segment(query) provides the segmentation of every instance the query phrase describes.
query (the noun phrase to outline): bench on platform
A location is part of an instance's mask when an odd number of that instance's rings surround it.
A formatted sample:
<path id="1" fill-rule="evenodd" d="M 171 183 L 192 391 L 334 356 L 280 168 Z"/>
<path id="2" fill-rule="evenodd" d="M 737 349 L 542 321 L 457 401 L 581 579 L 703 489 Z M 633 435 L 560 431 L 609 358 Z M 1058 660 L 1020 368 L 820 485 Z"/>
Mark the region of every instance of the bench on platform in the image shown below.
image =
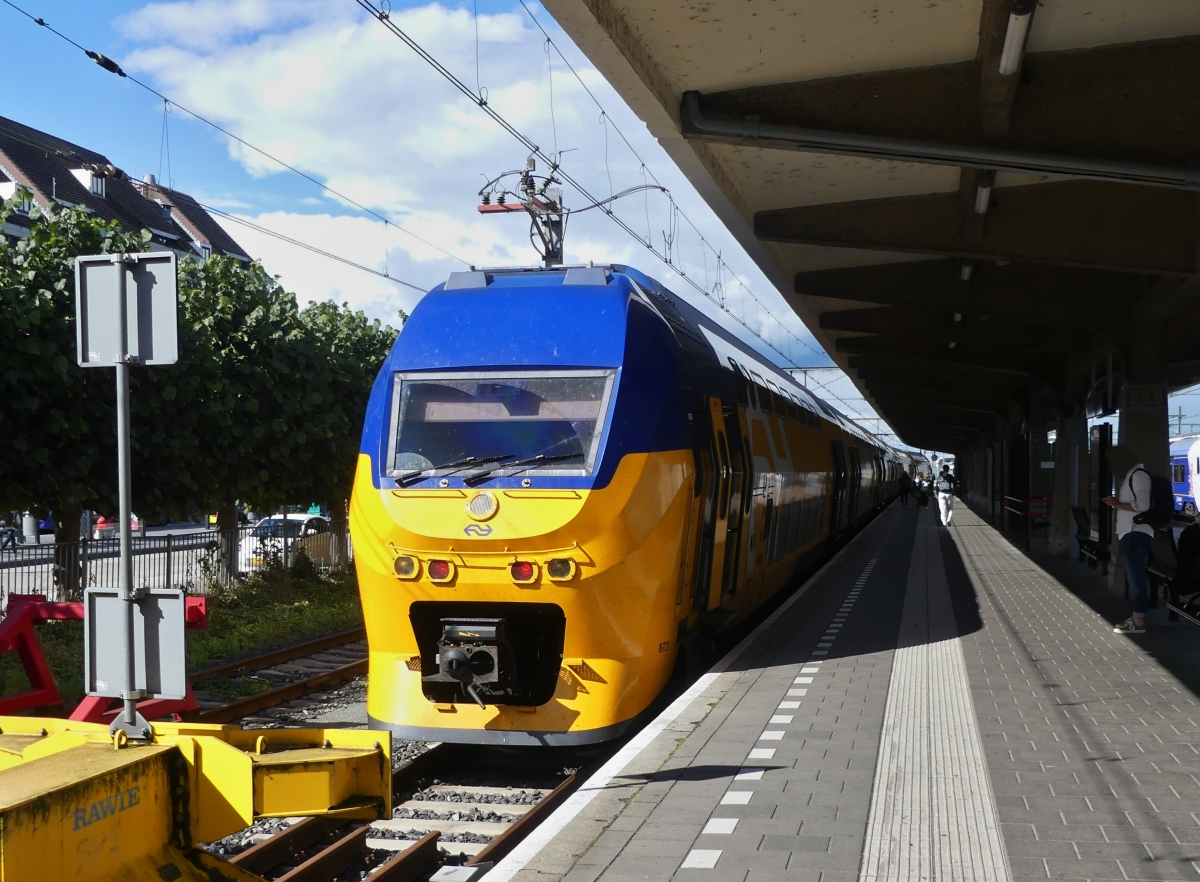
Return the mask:
<path id="1" fill-rule="evenodd" d="M 1086 561 L 1093 570 L 1099 563 L 1102 573 L 1107 574 L 1107 565 L 1110 558 L 1110 550 L 1108 544 L 1091 539 L 1090 519 L 1087 510 L 1081 506 L 1072 506 L 1071 510 L 1076 524 L 1076 539 L 1079 549 L 1079 562 Z"/>
<path id="2" fill-rule="evenodd" d="M 1150 592 L 1150 605 L 1156 607 L 1161 588 L 1166 590 L 1169 621 L 1178 621 L 1180 616 L 1200 626 L 1200 585 L 1194 575 L 1186 578 L 1187 585 L 1181 582 L 1179 574 L 1179 558 L 1173 528 L 1169 526 L 1162 530 L 1156 531 L 1147 570 Z"/>

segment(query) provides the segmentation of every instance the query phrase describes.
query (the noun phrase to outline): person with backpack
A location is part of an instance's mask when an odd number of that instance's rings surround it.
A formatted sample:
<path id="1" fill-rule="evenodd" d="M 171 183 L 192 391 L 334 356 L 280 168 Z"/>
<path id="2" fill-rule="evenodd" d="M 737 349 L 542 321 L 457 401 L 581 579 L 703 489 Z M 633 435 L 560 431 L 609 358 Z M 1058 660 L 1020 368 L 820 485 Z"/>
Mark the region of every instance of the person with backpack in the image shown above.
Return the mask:
<path id="1" fill-rule="evenodd" d="M 948 528 L 952 521 L 955 478 L 950 472 L 949 465 L 943 465 L 942 470 L 935 482 L 935 487 L 942 525 Z"/>
<path id="2" fill-rule="evenodd" d="M 1116 497 L 1106 497 L 1102 500 L 1116 511 L 1115 531 L 1132 597 L 1132 616 L 1114 627 L 1115 633 L 1136 634 L 1144 633 L 1149 594 L 1147 576 L 1147 569 L 1157 521 L 1161 520 L 1162 501 L 1154 498 L 1154 481 L 1131 447 L 1124 445 L 1115 445 L 1108 450 L 1107 462 L 1117 486 Z"/>

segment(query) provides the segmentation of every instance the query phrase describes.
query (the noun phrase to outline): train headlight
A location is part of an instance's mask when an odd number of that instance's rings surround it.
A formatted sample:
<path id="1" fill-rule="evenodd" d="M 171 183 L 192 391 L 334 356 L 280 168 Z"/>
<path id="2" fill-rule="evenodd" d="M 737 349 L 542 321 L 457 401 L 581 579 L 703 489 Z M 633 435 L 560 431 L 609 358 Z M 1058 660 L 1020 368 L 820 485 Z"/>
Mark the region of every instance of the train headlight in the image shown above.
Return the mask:
<path id="1" fill-rule="evenodd" d="M 467 514 L 476 521 L 483 521 L 489 519 L 496 513 L 499 504 L 495 495 L 489 491 L 484 491 L 475 495 L 466 506 Z"/>
<path id="2" fill-rule="evenodd" d="M 419 566 L 418 562 L 415 558 L 408 556 L 402 555 L 397 557 L 394 563 L 394 571 L 396 576 L 401 579 L 415 579 L 419 574 Z"/>
<path id="3" fill-rule="evenodd" d="M 528 584 L 533 582 L 537 576 L 537 565 L 530 561 L 514 561 L 510 566 L 510 574 L 514 582 L 520 584 Z"/>
<path id="4" fill-rule="evenodd" d="M 561 558 L 559 559 L 552 559 L 547 562 L 546 569 L 547 576 L 553 581 L 558 581 L 563 582 L 572 580 L 576 573 L 576 564 L 574 560 L 567 558 Z"/>
<path id="5" fill-rule="evenodd" d="M 430 581 L 436 583 L 444 583 L 450 581 L 453 577 L 455 572 L 455 568 L 453 563 L 448 560 L 430 560 L 426 565 L 426 570 Z"/>

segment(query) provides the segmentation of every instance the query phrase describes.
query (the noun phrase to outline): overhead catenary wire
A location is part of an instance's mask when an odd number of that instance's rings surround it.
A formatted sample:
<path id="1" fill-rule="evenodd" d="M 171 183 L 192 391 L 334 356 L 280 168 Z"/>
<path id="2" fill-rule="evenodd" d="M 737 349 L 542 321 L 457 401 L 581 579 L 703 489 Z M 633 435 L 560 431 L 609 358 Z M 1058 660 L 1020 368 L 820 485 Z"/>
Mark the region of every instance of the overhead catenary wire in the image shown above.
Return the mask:
<path id="1" fill-rule="evenodd" d="M 421 292 L 426 293 L 427 289 L 391 275 L 387 272 L 381 272 L 334 253 L 313 246 L 226 212 L 213 206 L 198 202 L 196 204 L 208 212 L 261 233 L 281 240 L 357 269 L 367 272 Z M 54 149 L 61 152 L 61 147 L 12 133 L 5 136 L 40 150 Z M 71 155 L 84 160 L 85 158 L 71 150 Z M 385 250 L 385 269 L 387 264 Z"/>
<path id="2" fill-rule="evenodd" d="M 197 203 L 208 212 L 261 233 L 267 235 L 370 274 L 386 279 L 424 294 L 427 289 L 394 276 L 386 271 L 380 271 L 333 253 L 264 227 L 246 219 L 233 215 L 211 206 L 201 203 Z"/>
<path id="3" fill-rule="evenodd" d="M 589 204 L 599 204 L 601 200 L 593 196 L 587 188 L 561 167 L 557 155 L 551 157 L 486 101 L 481 99 L 461 80 L 418 42 L 392 20 L 390 11 L 377 6 L 370 0 L 354 0 L 358 5 L 369 13 L 462 94 L 530 152 L 549 165 L 552 171 L 577 190 Z M 668 267 L 678 269 L 668 256 L 655 246 L 650 235 L 644 238 L 605 205 L 600 209 L 630 236 L 638 241 Z M 739 278 L 739 287 L 790 336 L 807 349 L 819 356 L 826 355 L 804 341 L 784 326 L 749 290 Z M 784 359 L 794 364 L 794 359 L 767 339 L 756 329 L 726 308 L 726 313 Z M 711 301 L 711 293 L 684 274 L 680 274 L 681 278 Z M 535 18 L 535 23 L 562 59 L 567 60 Z M 584 84 L 584 88 L 600 109 L 604 109 Z M 579 74 L 566 62 L 578 80 Z M 629 143 L 622 133 L 621 138 Z"/>
<path id="4" fill-rule="evenodd" d="M 89 50 L 39 17 L 33 15 L 10 0 L 0 0 L 6 5 L 80 50 L 105 70 L 124 78 L 199 121 L 211 127 L 245 147 L 303 178 L 328 193 L 381 221 L 389 224 L 414 239 L 465 265 L 471 265 L 468 261 L 411 231 L 403 226 L 336 190 L 307 173 L 238 136 L 217 123 L 167 97 L 153 87 L 124 71 L 118 63 L 100 53 Z"/>

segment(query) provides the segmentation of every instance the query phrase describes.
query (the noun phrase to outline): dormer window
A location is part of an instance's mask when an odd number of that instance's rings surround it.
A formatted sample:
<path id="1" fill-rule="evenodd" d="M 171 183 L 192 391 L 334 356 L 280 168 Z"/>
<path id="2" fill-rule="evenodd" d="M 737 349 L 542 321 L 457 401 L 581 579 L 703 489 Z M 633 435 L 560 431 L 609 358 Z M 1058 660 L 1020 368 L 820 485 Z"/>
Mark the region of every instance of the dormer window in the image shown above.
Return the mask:
<path id="1" fill-rule="evenodd" d="M 92 169 L 72 169 L 71 173 L 90 194 L 100 198 L 104 198 L 106 194 L 106 178 L 97 175 Z"/>
<path id="2" fill-rule="evenodd" d="M 212 256 L 212 247 L 208 244 L 201 243 L 198 247 L 201 257 L 206 261 Z"/>
<path id="3" fill-rule="evenodd" d="M 0 202 L 6 201 L 16 196 L 17 198 L 16 211 L 21 214 L 26 215 L 33 209 L 33 197 L 29 190 L 11 181 L 0 182 Z"/>

